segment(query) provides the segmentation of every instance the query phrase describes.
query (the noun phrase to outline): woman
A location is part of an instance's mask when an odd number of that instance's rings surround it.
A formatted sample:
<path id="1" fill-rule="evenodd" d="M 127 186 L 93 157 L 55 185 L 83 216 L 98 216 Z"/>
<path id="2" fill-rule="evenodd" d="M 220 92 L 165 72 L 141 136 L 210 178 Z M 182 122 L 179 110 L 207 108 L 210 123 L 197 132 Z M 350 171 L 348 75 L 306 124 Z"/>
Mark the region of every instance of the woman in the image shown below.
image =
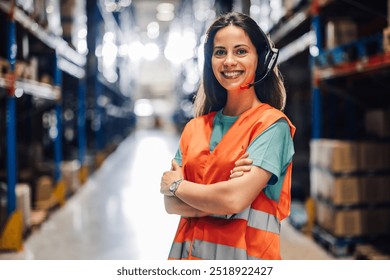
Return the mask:
<path id="1" fill-rule="evenodd" d="M 209 28 L 205 45 L 205 61 L 203 79 L 204 92 L 199 92 L 195 101 L 196 117 L 187 124 L 181 136 L 179 149 L 173 161 L 171 170 L 164 173 L 161 182 L 160 191 L 164 196 L 165 207 L 168 213 L 182 215 L 168 259 L 280 259 L 280 221 L 289 215 L 292 159 L 294 152 L 292 137 L 296 129 L 282 112 L 285 102 L 285 89 L 275 62 L 278 51 L 272 48 L 267 37 L 250 17 L 239 13 L 229 13 L 218 18 Z"/>

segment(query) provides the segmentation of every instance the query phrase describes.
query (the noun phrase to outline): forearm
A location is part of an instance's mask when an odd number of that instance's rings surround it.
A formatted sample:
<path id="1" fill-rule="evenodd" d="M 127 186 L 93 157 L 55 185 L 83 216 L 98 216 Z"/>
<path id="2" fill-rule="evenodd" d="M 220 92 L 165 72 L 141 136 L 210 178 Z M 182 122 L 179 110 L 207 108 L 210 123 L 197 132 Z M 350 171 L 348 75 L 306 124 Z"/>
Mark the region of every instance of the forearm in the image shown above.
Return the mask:
<path id="1" fill-rule="evenodd" d="M 201 217 L 209 215 L 209 213 L 204 212 L 193 207 L 185 203 L 176 197 L 172 196 L 168 196 L 164 195 L 164 203 L 167 213 L 180 215 L 186 217 Z"/>
<path id="2" fill-rule="evenodd" d="M 271 175 L 269 172 L 259 168 L 255 168 L 241 176 L 241 177 L 208 185 L 198 184 L 187 181 L 183 181 L 176 192 L 176 196 L 181 200 L 192 207 L 204 212 L 220 215 L 227 215 L 239 213 L 250 205 L 266 185 Z"/>
<path id="3" fill-rule="evenodd" d="M 187 181 L 183 181 L 181 184 L 179 189 L 176 193 L 177 197 L 184 203 L 190 207 L 197 209 L 200 211 L 212 213 L 219 215 L 231 214 L 235 213 L 231 206 L 234 205 L 231 194 L 229 194 L 229 188 L 227 188 L 228 181 L 221 182 L 216 184 L 208 185 L 198 184 Z"/>

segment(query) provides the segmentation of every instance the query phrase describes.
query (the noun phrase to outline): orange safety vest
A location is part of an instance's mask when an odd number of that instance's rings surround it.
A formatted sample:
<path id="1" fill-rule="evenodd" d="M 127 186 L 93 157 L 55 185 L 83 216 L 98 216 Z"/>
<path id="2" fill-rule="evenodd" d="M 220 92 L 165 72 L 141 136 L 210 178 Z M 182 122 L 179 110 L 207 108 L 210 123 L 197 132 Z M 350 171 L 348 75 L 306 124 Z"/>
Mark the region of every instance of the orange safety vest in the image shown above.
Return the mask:
<path id="1" fill-rule="evenodd" d="M 287 170 L 283 184 L 279 201 L 273 201 L 262 191 L 249 207 L 243 211 L 234 215 L 229 219 L 219 218 L 211 216 L 196 218 L 181 217 L 168 259 L 281 259 L 280 252 L 280 221 L 290 214 L 290 198 L 292 163 L 290 163 Z M 290 127 L 290 131 L 292 138 L 296 129 L 287 117 L 280 111 L 266 104 L 261 104 L 243 113 L 226 133 L 214 150 L 210 154 L 209 145 L 215 112 L 191 120 L 186 126 L 181 137 L 180 146 L 182 153 L 182 168 L 185 180 L 206 185 L 228 180 L 235 161 L 246 151 L 251 142 L 271 125 L 281 118 L 285 118 Z"/>

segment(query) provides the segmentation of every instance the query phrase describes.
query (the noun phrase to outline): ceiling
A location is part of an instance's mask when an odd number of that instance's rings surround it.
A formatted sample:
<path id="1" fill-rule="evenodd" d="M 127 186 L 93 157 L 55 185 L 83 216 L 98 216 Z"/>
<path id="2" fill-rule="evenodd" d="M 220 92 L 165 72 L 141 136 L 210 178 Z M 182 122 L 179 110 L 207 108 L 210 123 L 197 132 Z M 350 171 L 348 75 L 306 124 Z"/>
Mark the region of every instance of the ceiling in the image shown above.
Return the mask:
<path id="1" fill-rule="evenodd" d="M 157 17 L 158 11 L 157 9 L 160 3 L 167 3 L 172 4 L 174 8 L 173 12 L 176 17 L 179 11 L 180 7 L 181 0 L 166 0 L 162 1 L 156 0 L 132 0 L 132 4 L 134 8 L 134 14 L 137 27 L 139 30 L 140 34 L 146 34 L 147 30 L 147 26 L 152 22 L 157 22 L 159 25 L 160 34 L 164 34 L 169 31 L 169 28 L 172 21 L 166 21 L 158 20 Z"/>

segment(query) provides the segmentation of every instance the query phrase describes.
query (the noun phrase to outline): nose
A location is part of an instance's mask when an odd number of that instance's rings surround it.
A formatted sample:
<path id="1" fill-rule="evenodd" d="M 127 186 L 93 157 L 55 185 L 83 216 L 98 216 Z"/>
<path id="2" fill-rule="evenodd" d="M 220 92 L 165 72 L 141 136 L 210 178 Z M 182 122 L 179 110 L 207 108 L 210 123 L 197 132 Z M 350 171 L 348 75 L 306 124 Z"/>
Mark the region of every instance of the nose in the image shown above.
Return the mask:
<path id="1" fill-rule="evenodd" d="M 224 64 L 225 66 L 229 66 L 236 65 L 237 62 L 236 61 L 233 55 L 229 54 L 231 55 L 227 55 L 225 59 Z"/>

